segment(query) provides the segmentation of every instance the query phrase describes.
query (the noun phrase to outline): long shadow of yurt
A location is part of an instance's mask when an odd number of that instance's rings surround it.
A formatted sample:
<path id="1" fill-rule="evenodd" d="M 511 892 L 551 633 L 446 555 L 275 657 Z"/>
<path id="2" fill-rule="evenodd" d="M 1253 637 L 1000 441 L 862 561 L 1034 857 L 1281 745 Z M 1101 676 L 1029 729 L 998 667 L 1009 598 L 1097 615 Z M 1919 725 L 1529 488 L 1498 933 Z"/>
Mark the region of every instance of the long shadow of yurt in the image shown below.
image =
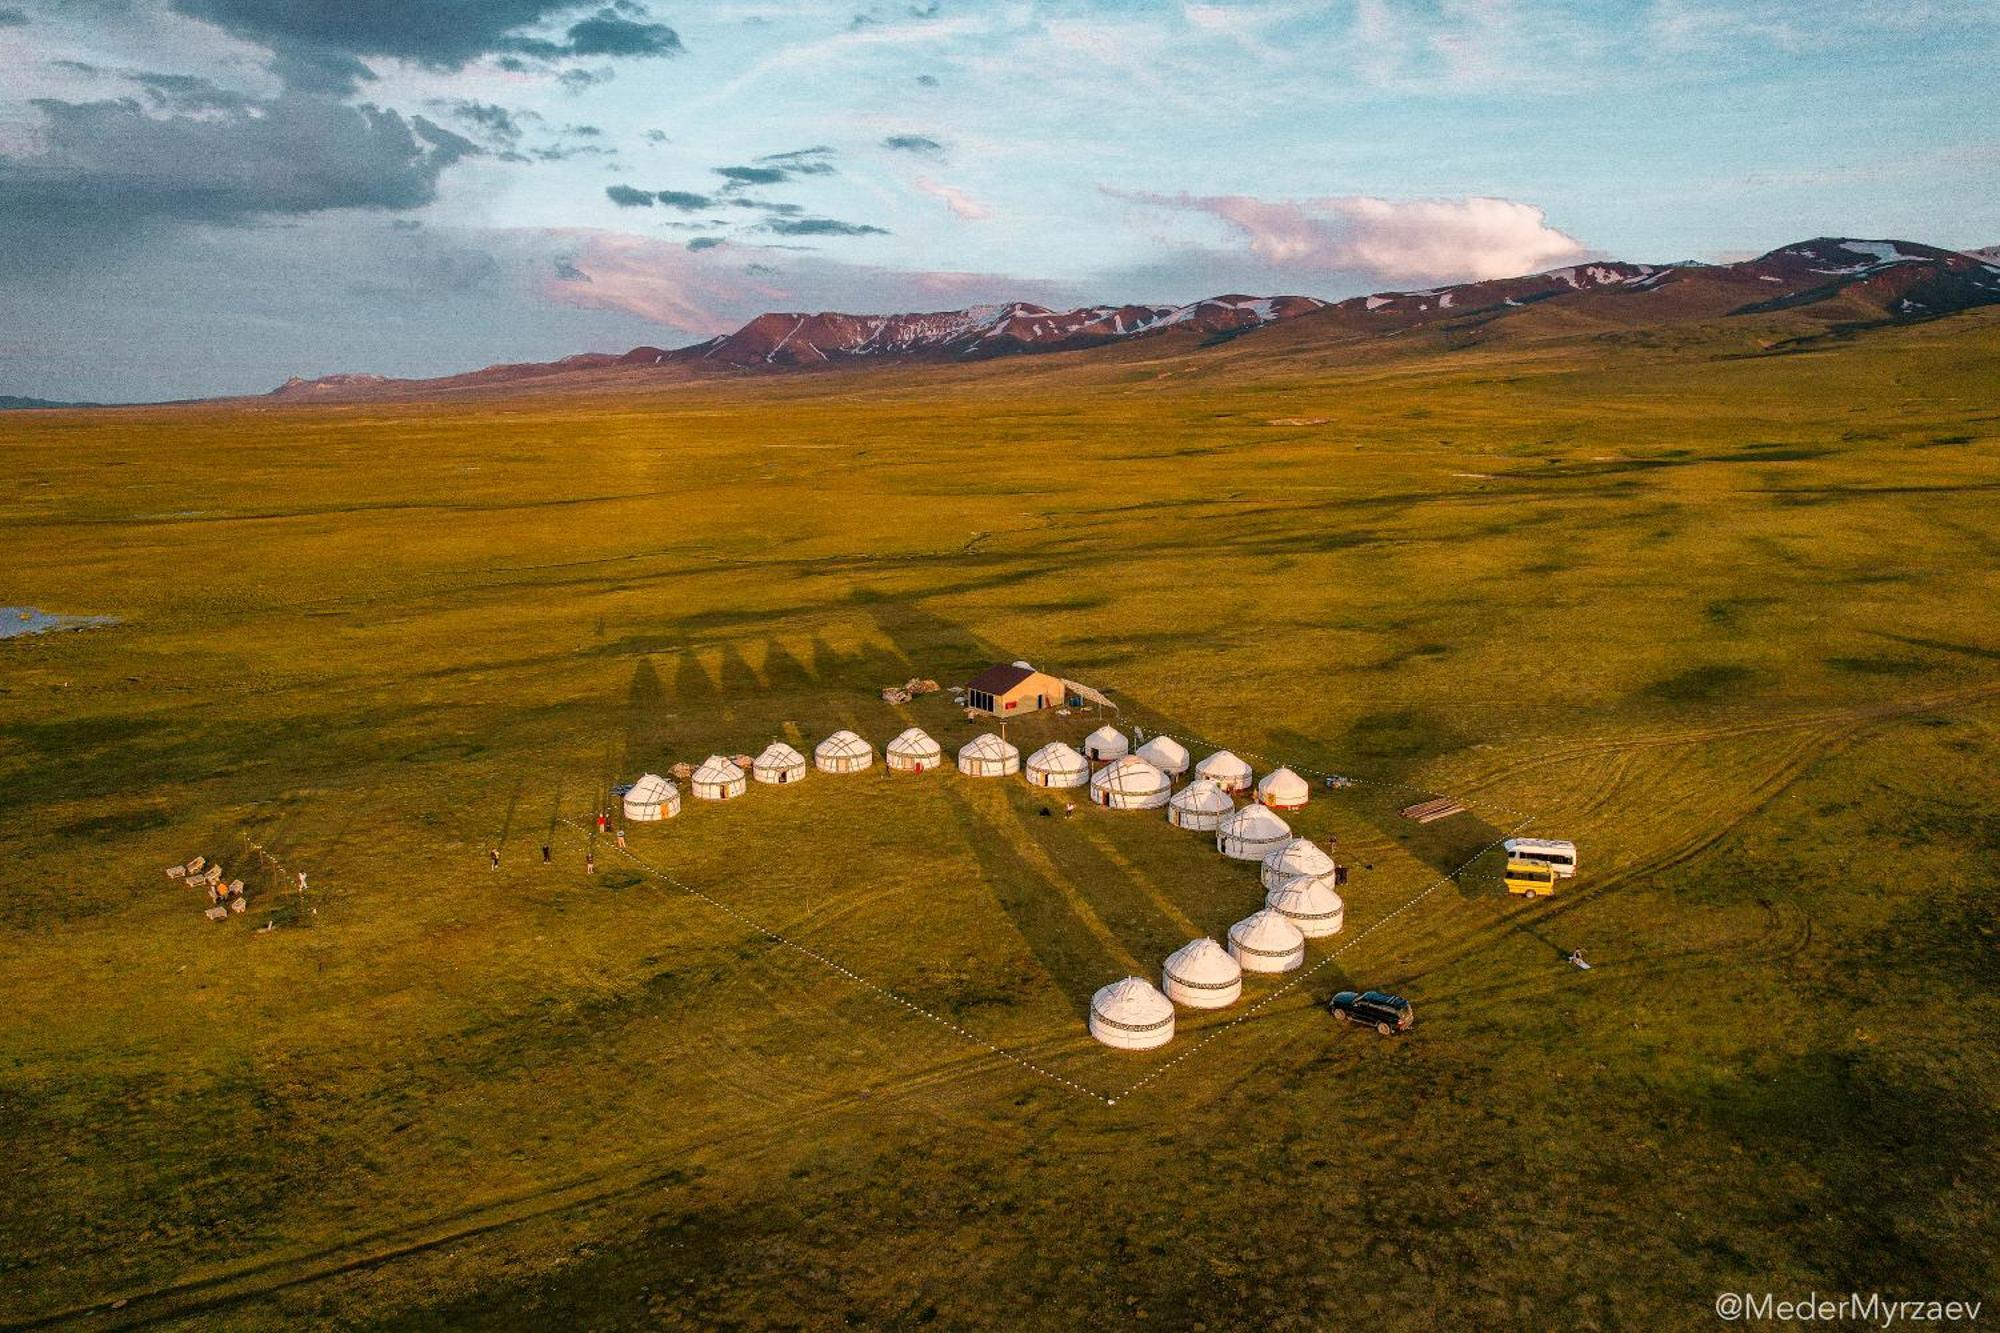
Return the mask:
<path id="1" fill-rule="evenodd" d="M 634 665 L 627 695 L 623 771 L 635 776 L 650 764 L 658 764 L 668 742 L 668 702 L 664 685 L 650 658 L 641 657 Z"/>
<path id="2" fill-rule="evenodd" d="M 946 802 L 980 870 L 982 879 L 1042 970 L 1055 982 L 1066 1003 L 1079 1019 L 1088 1019 L 1090 998 L 1097 988 L 1129 969 L 1077 915 L 1062 890 L 1010 846 L 980 814 L 962 792 L 946 786 Z"/>
<path id="3" fill-rule="evenodd" d="M 1275 752 L 1326 771 L 1342 772 L 1376 785 L 1361 788 L 1360 813 L 1374 829 L 1442 876 L 1453 874 L 1506 833 L 1472 809 L 1426 824 L 1403 817 L 1399 811 L 1432 795 L 1415 775 L 1426 764 L 1472 745 L 1472 739 L 1433 713 L 1411 708 L 1363 715 L 1334 745 L 1290 730 L 1273 734 Z M 1476 893 L 1462 876 L 1457 884 L 1463 897 Z"/>

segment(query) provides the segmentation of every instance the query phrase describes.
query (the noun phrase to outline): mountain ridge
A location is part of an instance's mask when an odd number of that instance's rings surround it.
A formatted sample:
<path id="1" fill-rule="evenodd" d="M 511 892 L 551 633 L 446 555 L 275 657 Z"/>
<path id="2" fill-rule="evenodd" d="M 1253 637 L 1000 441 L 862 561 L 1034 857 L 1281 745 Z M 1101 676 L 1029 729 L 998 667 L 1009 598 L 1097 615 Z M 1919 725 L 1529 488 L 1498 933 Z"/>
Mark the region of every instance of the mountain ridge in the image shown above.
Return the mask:
<path id="1" fill-rule="evenodd" d="M 869 361 L 952 363 L 1079 350 L 1183 333 L 1224 340 L 1294 320 L 1344 337 L 1388 335 L 1439 323 L 1473 333 L 1531 308 L 1561 309 L 1578 317 L 1631 325 L 1819 309 L 1835 325 L 1914 321 L 2000 302 L 2000 255 L 1944 249 L 1908 241 L 1821 236 L 1735 263 L 1587 261 L 1522 276 L 1361 295 L 1333 302 L 1299 294 L 1265 297 L 1225 294 L 1182 305 L 1095 305 L 1061 311 L 1021 301 L 951 311 L 874 315 L 833 312 L 766 312 L 731 332 L 680 348 L 636 347 L 622 353 L 585 352 L 548 362 L 508 363 L 431 379 L 404 379 L 356 373 L 290 379 L 266 396 L 284 399 L 348 398 L 509 384 L 581 372 L 678 368 L 686 372 L 774 373 Z M 1640 308 L 1627 304 L 1629 298 L 1647 294 L 1662 298 Z"/>

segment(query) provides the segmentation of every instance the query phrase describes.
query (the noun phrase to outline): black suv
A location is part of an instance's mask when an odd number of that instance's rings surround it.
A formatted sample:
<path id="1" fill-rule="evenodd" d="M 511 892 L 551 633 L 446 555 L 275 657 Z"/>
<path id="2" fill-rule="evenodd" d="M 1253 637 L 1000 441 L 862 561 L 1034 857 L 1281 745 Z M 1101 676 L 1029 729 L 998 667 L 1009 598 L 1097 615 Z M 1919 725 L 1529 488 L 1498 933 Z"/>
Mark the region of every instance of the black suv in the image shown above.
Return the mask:
<path id="1" fill-rule="evenodd" d="M 1414 1025 L 1414 1014 L 1411 1005 L 1402 998 L 1377 991 L 1362 992 L 1344 991 L 1334 995 L 1328 1006 L 1333 1015 L 1343 1023 L 1373 1024 L 1378 1033 L 1385 1036 L 1407 1031 Z"/>

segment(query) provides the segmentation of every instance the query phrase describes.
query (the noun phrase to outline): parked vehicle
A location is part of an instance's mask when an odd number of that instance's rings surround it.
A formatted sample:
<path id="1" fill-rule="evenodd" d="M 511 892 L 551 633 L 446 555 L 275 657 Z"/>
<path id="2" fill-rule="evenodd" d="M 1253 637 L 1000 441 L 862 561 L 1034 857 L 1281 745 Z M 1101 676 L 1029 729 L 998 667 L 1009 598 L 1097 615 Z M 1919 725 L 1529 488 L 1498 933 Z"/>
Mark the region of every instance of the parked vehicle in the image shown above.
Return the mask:
<path id="1" fill-rule="evenodd" d="M 1333 996 L 1328 1009 L 1342 1024 L 1357 1023 L 1373 1026 L 1380 1035 L 1387 1036 L 1408 1031 L 1414 1024 L 1414 1012 L 1409 1002 L 1397 996 L 1373 990 L 1366 992 L 1343 991 Z"/>
<path id="2" fill-rule="evenodd" d="M 1575 844 L 1569 841 L 1528 838 L 1509 838 L 1502 845 L 1510 859 L 1540 862 L 1551 867 L 1559 878 L 1571 878 L 1577 873 L 1577 852 Z"/>
<path id="3" fill-rule="evenodd" d="M 1503 872 L 1503 884 L 1509 894 L 1526 897 L 1542 897 L 1553 896 L 1557 871 L 1546 863 L 1510 857 Z"/>

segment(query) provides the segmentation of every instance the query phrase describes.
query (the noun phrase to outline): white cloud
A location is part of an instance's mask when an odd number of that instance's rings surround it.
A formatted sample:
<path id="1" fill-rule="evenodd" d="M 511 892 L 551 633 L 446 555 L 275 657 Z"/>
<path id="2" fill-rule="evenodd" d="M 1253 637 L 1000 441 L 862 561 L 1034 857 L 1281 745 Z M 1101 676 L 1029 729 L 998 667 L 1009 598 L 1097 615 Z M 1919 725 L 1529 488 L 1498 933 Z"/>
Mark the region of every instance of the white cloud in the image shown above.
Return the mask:
<path id="1" fill-rule="evenodd" d="M 995 215 L 992 207 L 955 187 L 926 178 L 918 178 L 915 186 L 924 193 L 942 200 L 953 215 L 966 221 L 981 221 L 990 219 Z"/>
<path id="2" fill-rule="evenodd" d="M 1583 257 L 1587 250 L 1577 239 L 1549 225 L 1543 210 L 1530 204 L 1489 197 L 1401 200 L 1356 196 L 1273 201 L 1245 195 L 1214 196 L 1113 193 L 1149 205 L 1208 215 L 1224 222 L 1251 253 L 1276 270 L 1306 275 L 1355 274 L 1389 281 L 1426 283 L 1497 278 L 1531 272 Z"/>

